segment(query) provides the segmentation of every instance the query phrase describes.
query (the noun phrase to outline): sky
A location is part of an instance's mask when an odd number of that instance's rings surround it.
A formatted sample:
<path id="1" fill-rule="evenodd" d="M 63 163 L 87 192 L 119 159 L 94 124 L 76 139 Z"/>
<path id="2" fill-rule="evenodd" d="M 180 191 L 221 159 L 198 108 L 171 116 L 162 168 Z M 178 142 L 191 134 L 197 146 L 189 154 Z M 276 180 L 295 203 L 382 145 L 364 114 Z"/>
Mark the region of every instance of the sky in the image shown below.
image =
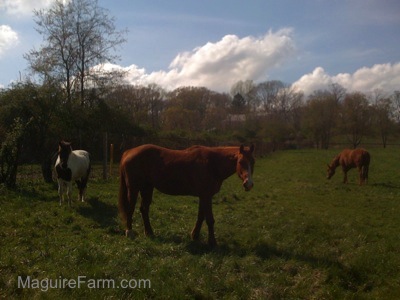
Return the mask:
<path id="1" fill-rule="evenodd" d="M 98 5 L 108 10 L 109 15 L 114 18 L 118 30 L 127 29 L 126 42 L 118 49 L 119 61 L 106 63 L 106 67 L 127 70 L 126 81 L 133 84 L 148 84 L 155 83 L 169 90 L 182 86 L 203 86 L 218 92 L 229 92 L 232 85 L 241 80 L 252 80 L 256 83 L 271 80 L 279 80 L 302 91 L 307 95 L 318 89 L 328 89 L 332 83 L 338 83 L 350 92 L 357 91 L 367 93 L 377 90 L 390 94 L 400 89 L 400 1 L 396 0 L 206 0 L 199 1 L 168 0 L 98 0 Z M 34 48 L 39 49 L 43 38 L 36 32 L 32 9 L 47 9 L 55 0 L 0 0 L 0 87 L 8 87 L 12 82 L 25 78 L 28 73 L 27 62 L 23 56 Z"/>

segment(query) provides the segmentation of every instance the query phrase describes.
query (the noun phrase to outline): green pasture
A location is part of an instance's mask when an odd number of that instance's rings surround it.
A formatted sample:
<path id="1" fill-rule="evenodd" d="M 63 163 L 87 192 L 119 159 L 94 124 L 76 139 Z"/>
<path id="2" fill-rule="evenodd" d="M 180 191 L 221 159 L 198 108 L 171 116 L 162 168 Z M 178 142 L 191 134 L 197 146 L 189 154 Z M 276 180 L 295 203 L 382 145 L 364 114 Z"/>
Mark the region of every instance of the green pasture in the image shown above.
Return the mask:
<path id="1" fill-rule="evenodd" d="M 339 150 L 295 150 L 274 153 L 256 160 L 254 176 L 255 185 L 253 191 L 245 192 L 236 174 L 225 182 L 221 191 L 214 197 L 214 214 L 218 247 L 210 250 L 207 244 L 207 231 L 204 223 L 200 242 L 191 241 L 190 232 L 195 223 L 197 212 L 197 199 L 190 197 L 174 197 L 155 192 L 150 214 L 155 238 L 145 238 L 139 210 L 135 211 L 134 230 L 137 238 L 129 239 L 124 237 L 117 210 L 118 179 L 116 174 L 108 181 L 100 179 L 100 166 L 96 166 L 89 183 L 86 203 L 73 202 L 73 207 L 59 206 L 56 186 L 42 183 L 38 166 L 24 166 L 19 176 L 18 188 L 12 192 L 0 187 L 0 298 L 31 298 L 163 299 L 398 299 L 400 295 L 400 149 L 396 147 L 370 149 L 371 161 L 368 186 L 358 186 L 356 169 L 349 172 L 349 184 L 343 185 L 340 169 L 329 182 L 325 177 L 326 165 Z M 82 286 L 46 287 L 46 281 L 78 280 L 79 276 Z M 29 275 L 31 288 L 18 288 L 19 280 L 26 284 Z M 121 280 L 131 281 L 131 288 L 121 288 Z M 95 280 L 109 280 L 100 282 L 98 288 L 93 287 Z M 78 192 L 74 188 L 74 199 Z M 116 284 L 112 289 L 111 280 Z"/>

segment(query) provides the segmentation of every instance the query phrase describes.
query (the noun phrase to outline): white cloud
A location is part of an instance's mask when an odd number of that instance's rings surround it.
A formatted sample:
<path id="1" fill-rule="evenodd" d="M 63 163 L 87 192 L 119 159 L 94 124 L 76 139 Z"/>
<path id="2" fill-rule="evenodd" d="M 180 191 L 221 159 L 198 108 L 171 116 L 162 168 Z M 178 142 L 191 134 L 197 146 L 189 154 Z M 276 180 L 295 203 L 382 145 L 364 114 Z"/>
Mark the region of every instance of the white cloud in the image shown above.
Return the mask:
<path id="1" fill-rule="evenodd" d="M 0 10 L 4 10 L 7 14 L 12 15 L 21 16 L 31 15 L 34 9 L 40 9 L 48 7 L 56 0 L 34 0 L 36 1 L 28 0 L 0 0 Z"/>
<path id="2" fill-rule="evenodd" d="M 328 75 L 322 67 L 315 68 L 313 72 L 303 76 L 292 85 L 302 91 L 307 95 L 311 94 L 314 90 L 320 90 L 329 89 L 329 85 L 333 83 L 341 84 L 348 92 L 360 91 L 358 92 L 368 93 L 377 89 L 391 93 L 396 90 L 400 90 L 400 62 L 393 64 L 376 64 L 370 68 L 366 67 L 361 68 L 352 74 L 346 73 L 340 73 L 334 76 Z"/>
<path id="3" fill-rule="evenodd" d="M 233 84 L 237 81 L 251 79 L 256 81 L 261 80 L 266 80 L 268 71 L 284 63 L 288 60 L 292 58 L 295 52 L 295 47 L 291 29 L 285 28 L 274 33 L 270 31 L 266 34 L 260 37 L 247 36 L 241 39 L 235 35 L 226 35 L 220 41 L 213 43 L 210 42 L 189 52 L 179 53 L 171 63 L 167 71 L 162 70 L 148 74 L 143 70 L 134 65 L 123 69 L 128 72 L 127 81 L 133 84 L 144 84 L 155 83 L 168 89 L 172 89 L 182 86 L 204 86 L 213 90 L 220 91 L 228 91 Z"/>
<path id="4" fill-rule="evenodd" d="M 0 59 L 4 53 L 8 50 L 11 49 L 16 46 L 19 42 L 18 34 L 14 31 L 13 32 L 12 28 L 6 25 L 0 25 Z"/>

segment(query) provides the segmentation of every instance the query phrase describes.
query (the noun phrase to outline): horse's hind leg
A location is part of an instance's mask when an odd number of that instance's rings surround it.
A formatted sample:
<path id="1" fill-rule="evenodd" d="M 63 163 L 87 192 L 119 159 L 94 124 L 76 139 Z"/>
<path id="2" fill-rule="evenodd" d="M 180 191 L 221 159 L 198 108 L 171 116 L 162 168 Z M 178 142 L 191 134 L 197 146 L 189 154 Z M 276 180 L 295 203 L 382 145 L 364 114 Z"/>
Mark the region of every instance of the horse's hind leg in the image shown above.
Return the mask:
<path id="1" fill-rule="evenodd" d="M 359 185 L 361 186 L 363 184 L 364 180 L 363 171 L 363 167 L 361 166 L 357 168 L 359 173 Z"/>
<path id="2" fill-rule="evenodd" d="M 83 199 L 83 185 L 81 180 L 77 180 L 74 182 L 76 182 L 78 189 L 79 193 L 78 194 L 78 202 L 82 200 L 82 202 L 84 202 Z"/>
<path id="3" fill-rule="evenodd" d="M 366 184 L 368 184 L 368 174 L 369 166 L 363 166 L 362 169 L 362 174 L 363 182 Z"/>
<path id="4" fill-rule="evenodd" d="M 127 200 L 124 205 L 125 205 L 124 210 L 126 222 L 126 231 L 125 233 L 127 237 L 133 237 L 132 229 L 133 217 L 134 212 L 137 200 L 138 194 L 139 191 L 136 189 L 128 188 L 127 195 Z"/>
<path id="5" fill-rule="evenodd" d="M 150 205 L 152 201 L 153 191 L 153 187 L 151 186 L 145 186 L 147 187 L 141 189 L 140 192 L 142 200 L 141 201 L 141 205 L 140 209 L 142 217 L 145 230 L 145 236 L 149 236 L 153 235 L 153 231 L 150 222 L 149 215 L 149 211 Z"/>
<path id="6" fill-rule="evenodd" d="M 85 177 L 78 181 L 76 181 L 76 182 L 78 186 L 79 192 L 79 196 L 78 201 L 81 200 L 83 202 L 85 202 L 86 187 L 87 187 L 88 177 Z"/>
<path id="7" fill-rule="evenodd" d="M 87 170 L 86 176 L 81 179 L 81 184 L 80 194 L 82 202 L 85 202 L 85 198 L 84 200 L 86 193 L 87 185 L 89 178 L 89 177 L 91 170 L 91 166 L 89 162 L 89 166 Z"/>

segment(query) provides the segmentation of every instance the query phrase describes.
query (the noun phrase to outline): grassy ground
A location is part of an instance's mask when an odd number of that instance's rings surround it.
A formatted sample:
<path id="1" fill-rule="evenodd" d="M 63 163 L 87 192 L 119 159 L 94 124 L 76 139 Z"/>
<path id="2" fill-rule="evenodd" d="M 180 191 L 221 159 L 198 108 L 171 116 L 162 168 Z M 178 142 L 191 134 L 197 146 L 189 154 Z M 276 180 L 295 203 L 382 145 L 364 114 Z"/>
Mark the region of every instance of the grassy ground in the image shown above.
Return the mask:
<path id="1" fill-rule="evenodd" d="M 371 160 L 369 186 L 357 186 L 357 174 L 355 170 L 349 171 L 349 184 L 343 185 L 340 170 L 329 182 L 325 178 L 325 167 L 337 151 L 302 150 L 279 152 L 257 160 L 254 177 L 255 187 L 249 194 L 243 191 L 237 176 L 233 176 L 225 182 L 221 191 L 214 199 L 214 211 L 218 249 L 210 250 L 207 245 L 206 226 L 203 227 L 201 242 L 191 242 L 189 234 L 194 224 L 197 212 L 197 199 L 189 197 L 171 197 L 156 192 L 151 210 L 151 219 L 156 236 L 150 239 L 144 236 L 140 213 L 136 210 L 134 227 L 137 237 L 132 240 L 124 238 L 117 211 L 118 178 L 102 181 L 96 168 L 88 187 L 88 201 L 84 204 L 75 202 L 72 209 L 65 204 L 59 207 L 56 186 L 44 184 L 36 175 L 39 169 L 35 166 L 24 167 L 17 191 L 0 190 L 0 298 L 81 298 L 164 298 L 289 299 L 398 299 L 400 292 L 400 217 L 400 148 L 383 149 L 371 149 Z M 76 280 L 77 284 L 80 277 L 81 287 L 46 288 L 46 282 L 53 281 L 53 285 L 65 280 Z M 31 288 L 18 288 L 18 277 L 25 285 L 29 275 L 31 280 Z M 96 279 L 110 280 L 98 282 L 98 288 L 92 288 Z M 122 288 L 121 284 L 127 285 L 130 279 L 131 288 Z"/>

